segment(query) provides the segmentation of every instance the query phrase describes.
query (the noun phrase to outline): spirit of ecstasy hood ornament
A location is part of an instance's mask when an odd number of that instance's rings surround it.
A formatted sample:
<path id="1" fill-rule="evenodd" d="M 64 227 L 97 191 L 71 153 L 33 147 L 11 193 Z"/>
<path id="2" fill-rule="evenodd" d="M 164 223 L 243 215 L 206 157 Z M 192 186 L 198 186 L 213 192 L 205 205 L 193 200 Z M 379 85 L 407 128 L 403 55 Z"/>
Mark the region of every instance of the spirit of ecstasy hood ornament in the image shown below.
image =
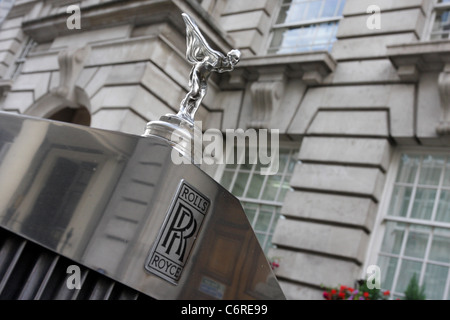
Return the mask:
<path id="1" fill-rule="evenodd" d="M 190 73 L 189 85 L 190 90 L 181 103 L 179 112 L 175 115 L 169 114 L 161 117 L 159 121 L 152 121 L 147 123 L 146 130 L 143 136 L 156 135 L 165 138 L 171 142 L 172 146 L 184 155 L 194 160 L 198 159 L 199 154 L 194 154 L 194 150 L 193 146 L 195 131 L 194 116 L 200 105 L 207 91 L 207 81 L 212 72 L 216 72 L 221 73 L 233 70 L 235 65 L 239 62 L 241 54 L 239 50 L 234 49 L 228 52 L 226 56 L 219 52 L 212 49 L 208 44 L 198 28 L 194 20 L 184 12 L 182 15 L 186 25 L 186 37 L 187 43 L 186 58 L 193 66 Z M 194 163 L 200 163 L 195 160 Z"/>
<path id="2" fill-rule="evenodd" d="M 186 31 L 187 45 L 186 58 L 193 66 L 191 70 L 189 84 L 190 90 L 181 104 L 181 108 L 178 115 L 192 122 L 196 111 L 201 103 L 207 89 L 207 80 L 212 72 L 216 72 L 221 73 L 233 70 L 235 65 L 238 63 L 241 55 L 239 50 L 234 49 L 228 52 L 226 56 L 219 52 L 212 49 L 206 41 L 195 23 L 187 14 L 183 13 L 182 16 L 186 24 Z"/>

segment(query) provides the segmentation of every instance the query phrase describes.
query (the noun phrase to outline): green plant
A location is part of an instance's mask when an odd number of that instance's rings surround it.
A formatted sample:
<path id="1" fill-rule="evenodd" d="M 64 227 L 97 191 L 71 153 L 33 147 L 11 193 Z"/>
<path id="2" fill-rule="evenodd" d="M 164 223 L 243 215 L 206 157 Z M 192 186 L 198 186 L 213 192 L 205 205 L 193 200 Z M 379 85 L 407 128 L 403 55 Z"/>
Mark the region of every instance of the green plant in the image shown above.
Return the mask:
<path id="1" fill-rule="evenodd" d="M 405 300 L 424 300 L 426 299 L 425 290 L 425 285 L 419 286 L 419 285 L 417 278 L 415 273 L 410 280 L 408 285 L 404 293 L 405 295 Z"/>

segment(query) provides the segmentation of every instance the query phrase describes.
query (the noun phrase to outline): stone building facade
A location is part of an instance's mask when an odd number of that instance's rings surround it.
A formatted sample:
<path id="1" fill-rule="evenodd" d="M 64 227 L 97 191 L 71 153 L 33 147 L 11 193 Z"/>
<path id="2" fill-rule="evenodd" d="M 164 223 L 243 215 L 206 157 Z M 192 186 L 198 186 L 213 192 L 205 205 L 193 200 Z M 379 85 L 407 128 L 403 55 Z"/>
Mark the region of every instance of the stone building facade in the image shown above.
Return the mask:
<path id="1" fill-rule="evenodd" d="M 255 173 L 255 167 L 219 165 L 204 169 L 241 199 L 268 257 L 279 262 L 276 274 L 288 299 L 321 299 L 321 286 L 353 285 L 356 279 L 365 278 L 368 265 L 379 265 L 382 288 L 390 290 L 393 297 L 401 297 L 413 273 L 427 286 L 427 297 L 438 299 L 450 298 L 450 34 L 449 0 L 254 0 L 144 0 L 140 1 L 108 0 L 16 0 L 12 6 L 5 6 L 7 12 L 0 30 L 0 107 L 3 111 L 69 122 L 133 134 L 142 134 L 147 122 L 176 111 L 188 88 L 188 77 L 191 66 L 185 59 L 185 26 L 180 14 L 187 11 L 194 18 L 212 47 L 224 53 L 234 47 L 242 51 L 242 59 L 232 73 L 211 76 L 207 96 L 197 114 L 197 120 L 203 121 L 203 129 L 279 129 L 282 161 L 280 174 L 263 179 Z"/>

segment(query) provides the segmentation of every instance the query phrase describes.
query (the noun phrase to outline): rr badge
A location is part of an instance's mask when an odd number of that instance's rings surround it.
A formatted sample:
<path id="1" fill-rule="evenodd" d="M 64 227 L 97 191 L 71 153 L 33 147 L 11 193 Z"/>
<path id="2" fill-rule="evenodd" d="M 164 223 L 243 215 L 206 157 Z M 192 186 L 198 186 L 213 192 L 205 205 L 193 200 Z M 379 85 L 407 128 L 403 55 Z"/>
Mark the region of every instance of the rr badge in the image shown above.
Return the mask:
<path id="1" fill-rule="evenodd" d="M 194 244 L 202 224 L 210 205 L 210 200 L 204 196 L 182 179 L 175 197 L 169 209 L 162 227 L 158 235 L 155 243 L 146 261 L 145 269 L 172 283 L 177 284 Z"/>

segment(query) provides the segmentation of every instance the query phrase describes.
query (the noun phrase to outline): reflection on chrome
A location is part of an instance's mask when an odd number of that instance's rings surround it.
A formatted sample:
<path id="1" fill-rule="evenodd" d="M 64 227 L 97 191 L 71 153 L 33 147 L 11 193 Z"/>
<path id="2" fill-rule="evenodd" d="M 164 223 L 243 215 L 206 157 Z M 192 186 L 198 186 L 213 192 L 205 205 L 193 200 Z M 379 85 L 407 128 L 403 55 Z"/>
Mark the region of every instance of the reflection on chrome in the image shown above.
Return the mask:
<path id="1" fill-rule="evenodd" d="M 4 113 L 0 114 L 0 227 L 38 244 L 153 298 L 160 299 L 285 299 L 281 289 L 251 228 L 238 200 L 193 164 L 174 165 L 170 159 L 172 148 L 166 140 L 154 136 L 142 137 Z M 209 200 L 210 204 L 177 284 L 171 283 L 145 270 L 145 263 L 163 225 L 181 181 L 185 181 L 200 194 Z"/>

